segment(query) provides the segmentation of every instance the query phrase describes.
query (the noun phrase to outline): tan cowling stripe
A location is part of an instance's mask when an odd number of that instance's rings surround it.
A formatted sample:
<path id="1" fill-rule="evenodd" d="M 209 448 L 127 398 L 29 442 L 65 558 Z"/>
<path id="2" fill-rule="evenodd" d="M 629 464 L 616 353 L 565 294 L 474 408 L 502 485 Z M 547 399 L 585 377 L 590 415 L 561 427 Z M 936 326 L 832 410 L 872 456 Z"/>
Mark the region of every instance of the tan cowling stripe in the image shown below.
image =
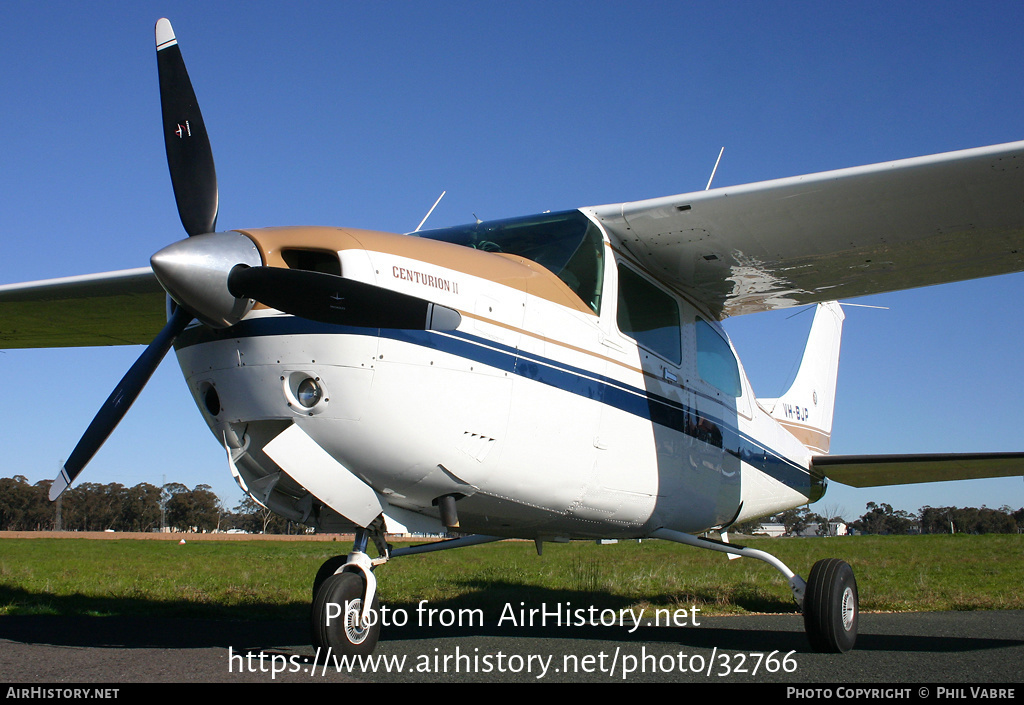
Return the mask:
<path id="1" fill-rule="evenodd" d="M 350 249 L 358 249 L 395 255 L 449 269 L 504 285 L 577 311 L 595 315 L 593 311 L 554 274 L 539 264 L 518 256 L 501 253 L 491 253 L 445 242 L 385 232 L 346 228 L 314 227 L 288 227 L 244 230 L 239 230 L 255 242 L 267 266 L 288 267 L 282 256 L 282 250 L 294 249 L 311 250 L 334 253 Z"/>

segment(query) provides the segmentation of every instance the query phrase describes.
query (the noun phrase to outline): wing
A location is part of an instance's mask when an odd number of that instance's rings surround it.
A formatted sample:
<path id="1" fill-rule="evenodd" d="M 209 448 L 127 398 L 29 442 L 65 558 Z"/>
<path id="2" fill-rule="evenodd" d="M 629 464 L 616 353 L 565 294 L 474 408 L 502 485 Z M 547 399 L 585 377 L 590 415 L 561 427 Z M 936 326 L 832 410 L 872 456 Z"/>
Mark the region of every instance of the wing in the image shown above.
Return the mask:
<path id="1" fill-rule="evenodd" d="M 1024 270 L 1024 141 L 994 146 L 642 201 L 586 208 L 650 271 L 702 301 L 720 317 L 885 292 Z"/>
<path id="2" fill-rule="evenodd" d="M 0 348 L 61 347 L 136 344 L 148 344 L 166 323 L 165 295 L 150 267 L 106 273 L 0 286 Z"/>

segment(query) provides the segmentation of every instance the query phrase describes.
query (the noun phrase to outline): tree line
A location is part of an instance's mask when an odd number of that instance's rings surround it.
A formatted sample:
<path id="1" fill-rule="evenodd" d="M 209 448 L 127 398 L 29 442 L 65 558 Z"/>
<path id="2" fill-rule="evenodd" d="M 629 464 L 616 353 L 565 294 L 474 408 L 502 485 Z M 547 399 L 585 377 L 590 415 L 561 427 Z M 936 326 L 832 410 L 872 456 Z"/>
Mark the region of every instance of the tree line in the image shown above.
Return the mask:
<path id="1" fill-rule="evenodd" d="M 47 498 L 52 480 L 43 480 L 31 485 L 23 475 L 0 479 L 0 530 L 45 530 L 150 532 L 167 528 L 173 531 L 224 531 L 236 529 L 254 533 L 302 533 L 306 528 L 280 517 L 247 496 L 232 510 L 227 510 L 209 485 L 201 484 L 191 489 L 181 483 L 169 483 L 160 487 L 147 483 L 126 487 L 118 483 L 82 483 L 66 490 L 56 503 Z M 997 509 L 923 506 L 916 515 L 884 503 L 869 502 L 863 515 L 852 521 L 844 520 L 842 508 L 825 505 L 814 513 L 806 506 L 786 511 L 769 518 L 784 525 L 787 534 L 800 534 L 813 525 L 819 535 L 828 535 L 835 524 L 843 523 L 857 533 L 869 534 L 950 533 L 1024 533 L 1024 508 L 1013 511 L 1008 505 Z M 733 531 L 751 534 L 758 533 L 762 519 L 734 527 Z"/>
<path id="2" fill-rule="evenodd" d="M 1006 505 L 996 509 L 985 507 L 921 507 L 916 515 L 904 510 L 897 510 L 887 503 L 867 502 L 865 513 L 851 522 L 843 518 L 841 508 L 824 506 L 820 513 L 813 512 L 806 506 L 780 513 L 770 518 L 784 525 L 787 534 L 795 535 L 803 533 L 810 527 L 816 527 L 818 535 L 828 535 L 835 524 L 845 524 L 853 533 L 882 535 L 889 534 L 940 534 L 961 533 L 976 534 L 999 533 L 1024 533 L 1024 508 L 1014 510 Z M 755 533 L 760 522 L 750 522 L 746 532 Z"/>
<path id="3" fill-rule="evenodd" d="M 44 480 L 31 484 L 22 474 L 9 478 L 0 478 L 0 530 L 42 530 L 146 532 L 163 530 L 208 532 L 237 529 L 253 533 L 301 533 L 305 528 L 270 512 L 247 496 L 232 510 L 227 510 L 209 485 L 201 484 L 191 489 L 181 483 L 169 483 L 160 487 L 147 483 L 126 487 L 118 483 L 82 483 L 66 490 L 55 503 L 47 499 L 52 480 Z"/>

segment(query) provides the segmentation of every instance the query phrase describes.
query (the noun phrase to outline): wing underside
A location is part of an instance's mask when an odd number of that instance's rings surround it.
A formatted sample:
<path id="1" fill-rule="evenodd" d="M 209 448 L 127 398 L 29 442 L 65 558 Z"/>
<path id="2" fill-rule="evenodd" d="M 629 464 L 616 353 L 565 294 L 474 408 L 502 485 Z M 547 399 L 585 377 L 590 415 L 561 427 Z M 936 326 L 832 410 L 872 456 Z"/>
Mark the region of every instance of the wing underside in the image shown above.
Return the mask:
<path id="1" fill-rule="evenodd" d="M 597 218 L 647 269 L 707 305 L 719 318 L 1024 270 L 1024 141 L 994 146 L 675 196 L 581 209 Z"/>
<path id="2" fill-rule="evenodd" d="M 0 349 L 148 344 L 166 323 L 166 295 L 149 267 L 136 269 L 18 284 L 0 286 Z"/>

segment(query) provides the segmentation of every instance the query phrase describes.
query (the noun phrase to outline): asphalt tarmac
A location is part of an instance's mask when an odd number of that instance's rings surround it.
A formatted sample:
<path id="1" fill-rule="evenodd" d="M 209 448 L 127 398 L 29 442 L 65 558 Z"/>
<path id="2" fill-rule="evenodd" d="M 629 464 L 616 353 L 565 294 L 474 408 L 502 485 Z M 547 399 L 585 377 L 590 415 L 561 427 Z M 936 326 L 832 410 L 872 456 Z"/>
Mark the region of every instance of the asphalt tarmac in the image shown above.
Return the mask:
<path id="1" fill-rule="evenodd" d="M 931 684 L 949 688 L 968 683 L 1014 684 L 1024 682 L 1024 611 L 862 614 L 856 650 L 839 656 L 811 653 L 798 615 L 701 617 L 685 626 L 498 626 L 491 624 L 461 627 L 388 627 L 370 663 L 341 673 L 324 658 L 315 663 L 305 623 L 126 618 L 0 617 L 0 680 L 4 685 L 166 683 L 509 682 L 636 683 L 643 682 L 851 684 Z M 1020 700 L 1024 686 L 1010 696 Z"/>

